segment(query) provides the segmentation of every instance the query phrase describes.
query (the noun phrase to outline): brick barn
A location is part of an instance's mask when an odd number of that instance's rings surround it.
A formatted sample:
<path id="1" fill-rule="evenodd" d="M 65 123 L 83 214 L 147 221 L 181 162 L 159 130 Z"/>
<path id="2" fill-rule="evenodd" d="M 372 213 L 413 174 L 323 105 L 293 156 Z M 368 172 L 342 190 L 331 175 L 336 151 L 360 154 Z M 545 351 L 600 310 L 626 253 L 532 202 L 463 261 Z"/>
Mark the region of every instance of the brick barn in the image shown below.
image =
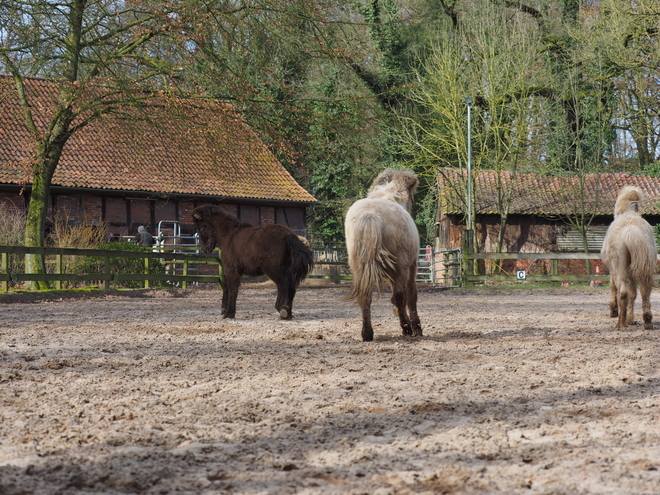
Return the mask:
<path id="1" fill-rule="evenodd" d="M 132 236 L 139 225 L 145 225 L 153 234 L 160 222 L 179 222 L 182 234 L 194 233 L 190 210 L 201 204 L 225 204 L 242 220 L 260 225 L 274 223 L 287 225 L 301 235 L 306 235 L 306 209 L 317 202 L 315 198 L 296 182 L 230 103 L 206 99 L 193 101 L 169 100 L 149 107 L 147 113 L 129 109 L 129 114 L 96 120 L 73 135 L 68 141 L 53 178 L 48 209 L 48 220 L 65 219 L 69 222 L 103 226 L 113 236 Z M 26 127 L 13 82 L 10 78 L 0 77 L 0 208 L 25 209 L 29 200 L 31 179 L 30 163 L 34 154 L 34 146 Z M 37 124 L 44 128 L 56 94 L 55 84 L 41 79 L 26 79 L 27 92 L 37 116 Z"/>
<path id="2" fill-rule="evenodd" d="M 539 174 L 486 170 L 473 171 L 473 190 L 476 221 L 477 252 L 495 253 L 501 225 L 500 208 L 508 208 L 508 218 L 505 226 L 502 253 L 521 253 L 584 252 L 584 244 L 581 233 L 568 219 L 583 214 L 592 219 L 587 231 L 588 252 L 600 252 L 607 227 L 612 222 L 614 205 L 619 190 L 625 185 L 639 186 L 647 197 L 640 207 L 640 212 L 651 225 L 660 223 L 660 179 L 644 175 L 613 173 L 589 174 L 581 178 L 549 176 Z M 447 168 L 438 173 L 439 202 L 436 221 L 435 246 L 437 250 L 461 248 L 463 232 L 465 228 L 466 196 L 465 189 L 467 173 Z M 564 273 L 584 274 L 585 266 L 584 261 L 562 260 Z M 505 261 L 503 267 L 508 272 L 518 269 L 529 269 L 532 260 Z M 593 265 L 603 270 L 600 261 L 592 261 Z M 479 273 L 489 270 L 480 262 Z M 549 273 L 549 264 L 541 270 Z"/>
<path id="3" fill-rule="evenodd" d="M 613 219 L 613 209 L 619 189 L 625 185 L 639 186 L 646 195 L 646 199 L 640 207 L 641 214 L 654 226 L 660 221 L 660 179 L 644 175 L 613 173 L 590 174 L 583 177 L 581 181 L 574 177 L 561 177 L 527 173 L 498 172 L 491 170 L 479 170 L 474 172 L 474 198 L 478 251 L 495 253 L 501 224 L 500 208 L 508 208 L 508 219 L 506 224 L 502 251 L 513 253 L 580 252 L 585 249 L 580 232 L 567 220 L 583 212 L 593 218 L 587 232 L 588 248 L 589 252 L 600 252 L 606 230 Z M 436 249 L 453 249 L 461 247 L 462 233 L 465 229 L 466 193 L 466 172 L 462 173 L 456 169 L 443 169 L 438 174 L 439 201 L 435 233 Z"/>

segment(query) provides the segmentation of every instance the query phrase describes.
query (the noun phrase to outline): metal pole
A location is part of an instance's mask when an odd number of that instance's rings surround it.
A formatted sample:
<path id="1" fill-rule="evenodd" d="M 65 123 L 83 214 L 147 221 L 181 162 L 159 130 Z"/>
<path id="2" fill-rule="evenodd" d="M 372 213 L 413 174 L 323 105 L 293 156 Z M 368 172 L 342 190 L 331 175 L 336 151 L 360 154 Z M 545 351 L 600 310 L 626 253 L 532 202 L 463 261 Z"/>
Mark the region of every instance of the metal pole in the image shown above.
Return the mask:
<path id="1" fill-rule="evenodd" d="M 467 170 L 468 174 L 467 181 L 468 179 L 467 188 L 467 220 L 466 224 L 468 232 L 472 230 L 472 183 L 471 160 L 471 110 L 472 98 L 467 96 L 466 100 L 467 107 Z"/>

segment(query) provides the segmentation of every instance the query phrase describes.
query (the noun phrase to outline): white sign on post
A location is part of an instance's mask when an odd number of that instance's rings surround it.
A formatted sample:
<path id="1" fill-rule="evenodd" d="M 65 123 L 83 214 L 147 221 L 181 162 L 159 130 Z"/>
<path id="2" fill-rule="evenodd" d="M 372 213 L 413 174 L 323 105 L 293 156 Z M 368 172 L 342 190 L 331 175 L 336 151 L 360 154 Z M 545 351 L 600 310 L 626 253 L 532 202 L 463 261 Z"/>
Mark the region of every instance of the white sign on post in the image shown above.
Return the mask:
<path id="1" fill-rule="evenodd" d="M 518 280 L 525 280 L 526 278 L 526 271 L 522 270 L 518 270 L 516 274 Z"/>

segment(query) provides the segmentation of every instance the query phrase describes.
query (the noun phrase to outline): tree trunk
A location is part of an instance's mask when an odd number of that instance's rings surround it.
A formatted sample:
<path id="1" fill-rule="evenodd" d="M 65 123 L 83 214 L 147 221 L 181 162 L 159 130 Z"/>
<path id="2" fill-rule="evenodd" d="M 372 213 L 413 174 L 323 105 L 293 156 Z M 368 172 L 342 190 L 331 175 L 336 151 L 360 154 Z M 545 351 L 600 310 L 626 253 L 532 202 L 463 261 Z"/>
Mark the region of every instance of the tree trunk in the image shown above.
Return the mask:
<path id="1" fill-rule="evenodd" d="M 652 162 L 651 154 L 647 146 L 647 141 L 646 136 L 640 136 L 638 135 L 633 137 L 636 144 L 638 158 L 639 164 L 639 168 L 642 170 L 648 165 Z"/>
<path id="2" fill-rule="evenodd" d="M 505 232 L 508 220 L 508 212 L 500 215 L 500 229 L 498 233 L 496 248 L 496 253 L 502 253 L 504 242 L 505 236 Z M 495 269 L 496 273 L 501 274 L 504 260 L 498 259 L 496 263 Z"/>
<path id="3" fill-rule="evenodd" d="M 42 144 L 35 159 L 36 163 L 33 167 L 33 179 L 31 193 L 27 211 L 24 242 L 26 247 L 43 247 L 47 211 L 52 177 L 59 161 L 68 134 L 63 131 L 60 137 L 51 143 Z M 36 254 L 25 254 L 25 269 L 27 274 L 46 274 L 46 269 L 44 256 Z M 50 288 L 50 284 L 46 281 L 29 281 L 26 286 L 32 290 L 45 290 Z"/>

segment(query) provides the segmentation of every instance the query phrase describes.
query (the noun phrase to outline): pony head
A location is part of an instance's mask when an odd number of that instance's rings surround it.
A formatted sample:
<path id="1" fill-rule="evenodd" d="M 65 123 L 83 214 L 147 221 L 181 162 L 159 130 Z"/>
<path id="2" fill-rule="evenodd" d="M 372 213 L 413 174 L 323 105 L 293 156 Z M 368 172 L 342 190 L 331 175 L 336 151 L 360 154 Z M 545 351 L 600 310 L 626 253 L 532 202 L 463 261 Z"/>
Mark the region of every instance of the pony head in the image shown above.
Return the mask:
<path id="1" fill-rule="evenodd" d="M 419 181 L 417 177 L 413 172 L 406 170 L 397 170 L 388 168 L 379 174 L 373 182 L 368 192 L 367 197 L 372 198 L 384 198 L 398 203 L 410 213 L 412 208 L 413 200 Z"/>
<path id="2" fill-rule="evenodd" d="M 197 231 L 199 235 L 200 245 L 201 250 L 205 253 L 209 253 L 213 251 L 217 244 L 217 240 L 215 230 L 208 219 L 211 215 L 213 206 L 208 205 L 198 207 L 193 210 L 192 217 L 195 223 Z"/>
<path id="3" fill-rule="evenodd" d="M 641 189 L 635 186 L 628 185 L 623 187 L 622 187 L 617 197 L 614 210 L 615 217 L 630 211 L 637 213 L 639 212 L 639 203 L 643 201 L 645 196 Z"/>

